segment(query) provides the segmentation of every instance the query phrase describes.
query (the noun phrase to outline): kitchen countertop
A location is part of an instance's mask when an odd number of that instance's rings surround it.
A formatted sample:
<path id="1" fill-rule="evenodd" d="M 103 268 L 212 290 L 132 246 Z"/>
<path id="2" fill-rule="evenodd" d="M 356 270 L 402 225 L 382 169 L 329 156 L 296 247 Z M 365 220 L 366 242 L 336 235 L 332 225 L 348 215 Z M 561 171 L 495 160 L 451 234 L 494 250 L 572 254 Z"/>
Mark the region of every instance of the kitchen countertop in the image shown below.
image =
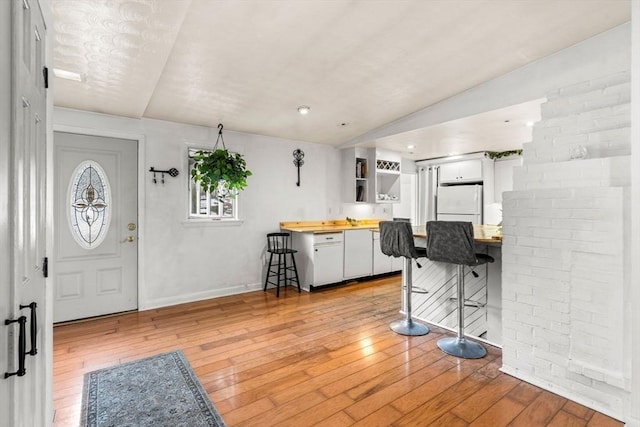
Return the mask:
<path id="1" fill-rule="evenodd" d="M 308 221 L 288 222 L 281 222 L 279 227 L 283 230 L 297 232 L 305 232 L 317 234 L 328 233 L 347 230 L 368 229 L 378 229 L 378 223 L 384 220 L 378 219 L 363 219 L 357 221 L 355 225 L 351 225 L 345 220 Z"/>
<path id="2" fill-rule="evenodd" d="M 501 244 L 502 240 L 502 237 L 500 233 L 499 227 L 494 225 L 474 225 L 474 239 L 476 243 L 490 243 Z M 414 236 L 419 237 L 426 238 L 426 226 L 418 226 L 414 228 Z"/>
<path id="3" fill-rule="evenodd" d="M 363 219 L 357 221 L 356 225 L 351 225 L 345 220 L 309 221 L 285 222 L 280 222 L 280 228 L 287 231 L 319 234 L 336 232 L 348 230 L 367 229 L 374 231 L 378 231 L 378 223 L 384 220 L 378 219 Z M 493 225 L 474 225 L 474 238 L 477 243 L 489 243 L 500 244 L 502 240 L 498 227 Z M 426 226 L 418 226 L 414 228 L 414 236 L 426 238 Z"/>

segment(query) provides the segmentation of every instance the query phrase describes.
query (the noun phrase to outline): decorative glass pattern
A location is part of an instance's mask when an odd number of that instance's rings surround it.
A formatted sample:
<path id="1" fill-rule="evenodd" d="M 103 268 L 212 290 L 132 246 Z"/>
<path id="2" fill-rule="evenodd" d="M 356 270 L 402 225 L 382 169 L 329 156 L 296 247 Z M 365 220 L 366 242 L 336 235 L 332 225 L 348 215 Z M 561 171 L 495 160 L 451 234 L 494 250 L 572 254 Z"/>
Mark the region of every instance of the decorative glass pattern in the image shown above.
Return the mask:
<path id="1" fill-rule="evenodd" d="M 81 163 L 75 170 L 71 179 L 68 198 L 69 202 L 69 221 L 72 235 L 78 244 L 85 249 L 93 249 L 97 247 L 103 242 L 109 228 L 111 217 L 111 189 L 106 175 L 103 169 L 97 162 L 89 160 Z"/>

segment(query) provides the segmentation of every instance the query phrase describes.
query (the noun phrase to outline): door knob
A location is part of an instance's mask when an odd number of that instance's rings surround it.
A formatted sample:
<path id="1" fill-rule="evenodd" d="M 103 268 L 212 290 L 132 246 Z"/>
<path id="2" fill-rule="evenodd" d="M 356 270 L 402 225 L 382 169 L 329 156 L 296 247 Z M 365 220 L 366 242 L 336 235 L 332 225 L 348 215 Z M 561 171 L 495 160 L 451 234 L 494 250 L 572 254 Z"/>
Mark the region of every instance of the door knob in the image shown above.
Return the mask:
<path id="1" fill-rule="evenodd" d="M 136 228 L 136 224 L 132 223 L 129 223 L 127 227 L 129 231 L 134 231 Z"/>
<path id="2" fill-rule="evenodd" d="M 130 235 L 131 236 L 127 236 L 126 241 L 128 242 L 132 242 L 134 241 L 134 237 Z"/>

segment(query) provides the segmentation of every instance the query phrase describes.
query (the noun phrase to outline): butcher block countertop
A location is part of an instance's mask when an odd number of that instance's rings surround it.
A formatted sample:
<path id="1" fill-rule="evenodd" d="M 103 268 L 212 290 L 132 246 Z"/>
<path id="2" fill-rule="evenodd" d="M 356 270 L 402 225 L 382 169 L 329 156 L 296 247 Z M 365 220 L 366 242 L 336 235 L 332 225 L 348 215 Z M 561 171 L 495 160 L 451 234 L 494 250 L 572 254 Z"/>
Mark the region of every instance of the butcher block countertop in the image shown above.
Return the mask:
<path id="1" fill-rule="evenodd" d="M 502 237 L 500 227 L 493 225 L 474 225 L 474 238 L 475 242 L 480 243 L 496 243 L 500 244 L 502 241 Z M 426 238 L 426 226 L 419 226 L 414 228 L 414 236 L 419 237 Z"/>
<path id="2" fill-rule="evenodd" d="M 287 231 L 312 233 L 317 234 L 337 232 L 347 230 L 367 229 L 378 230 L 378 223 L 383 219 L 360 219 L 353 225 L 344 220 L 308 221 L 280 222 L 280 228 Z M 492 225 L 476 225 L 474 228 L 474 237 L 476 242 L 481 243 L 501 243 L 502 239 L 499 227 Z M 415 237 L 426 237 L 426 226 L 418 226 L 413 228 Z"/>
<path id="3" fill-rule="evenodd" d="M 378 219 L 362 219 L 357 221 L 352 225 L 345 220 L 306 221 L 288 222 L 281 222 L 279 227 L 283 230 L 297 232 L 307 232 L 316 234 L 336 232 L 338 231 L 364 229 L 378 229 L 378 223 L 384 220 Z"/>

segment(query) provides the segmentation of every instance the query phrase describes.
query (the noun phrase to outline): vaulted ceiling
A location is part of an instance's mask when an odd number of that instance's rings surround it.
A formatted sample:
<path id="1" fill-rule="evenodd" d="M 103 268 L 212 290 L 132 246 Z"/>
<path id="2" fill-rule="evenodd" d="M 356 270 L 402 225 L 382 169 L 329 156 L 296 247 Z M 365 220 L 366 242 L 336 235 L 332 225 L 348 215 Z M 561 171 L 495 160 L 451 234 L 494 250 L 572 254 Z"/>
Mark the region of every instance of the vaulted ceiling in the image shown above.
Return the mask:
<path id="1" fill-rule="evenodd" d="M 213 127 L 222 122 L 226 129 L 335 145 L 340 145 L 355 137 L 630 20 L 630 0 L 242 0 L 53 0 L 55 42 L 54 68 L 80 73 L 83 81 L 55 80 L 54 104 L 58 106 L 136 118 L 152 118 Z M 305 117 L 295 111 L 300 104 L 312 107 Z"/>

